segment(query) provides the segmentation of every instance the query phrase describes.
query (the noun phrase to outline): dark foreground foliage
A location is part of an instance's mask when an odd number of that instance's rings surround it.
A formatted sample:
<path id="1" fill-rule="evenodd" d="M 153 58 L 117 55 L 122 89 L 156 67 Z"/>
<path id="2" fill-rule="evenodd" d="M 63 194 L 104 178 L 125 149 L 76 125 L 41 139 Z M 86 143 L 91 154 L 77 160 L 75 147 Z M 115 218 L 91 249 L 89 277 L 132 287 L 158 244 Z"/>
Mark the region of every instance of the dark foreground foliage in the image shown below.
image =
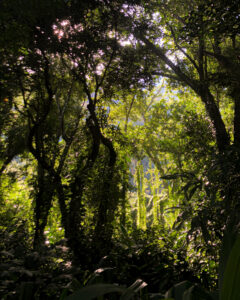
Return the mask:
<path id="1" fill-rule="evenodd" d="M 16 222 L 6 229 L 1 231 L 1 260 L 0 265 L 1 275 L 0 294 L 2 299 L 63 299 L 75 291 L 87 286 L 94 284 L 116 284 L 126 288 L 141 279 L 148 286 L 144 290 L 146 294 L 159 293 L 163 294 L 168 290 L 177 282 L 187 281 L 204 285 L 203 277 L 200 275 L 203 271 L 201 265 L 194 264 L 188 261 L 187 256 L 186 240 L 179 237 L 176 243 L 176 234 L 167 232 L 158 228 L 146 231 L 136 230 L 129 236 L 123 228 L 121 237 L 114 239 L 112 250 L 95 265 L 90 256 L 87 264 L 75 265 L 71 253 L 64 240 L 62 240 L 55 244 L 43 246 L 37 250 L 33 251 L 31 247 L 31 237 L 28 233 L 25 224 Z M 209 273 L 206 273 L 205 280 L 208 284 L 205 288 L 210 288 L 211 277 Z M 91 254 L 91 245 L 89 240 L 88 250 Z"/>

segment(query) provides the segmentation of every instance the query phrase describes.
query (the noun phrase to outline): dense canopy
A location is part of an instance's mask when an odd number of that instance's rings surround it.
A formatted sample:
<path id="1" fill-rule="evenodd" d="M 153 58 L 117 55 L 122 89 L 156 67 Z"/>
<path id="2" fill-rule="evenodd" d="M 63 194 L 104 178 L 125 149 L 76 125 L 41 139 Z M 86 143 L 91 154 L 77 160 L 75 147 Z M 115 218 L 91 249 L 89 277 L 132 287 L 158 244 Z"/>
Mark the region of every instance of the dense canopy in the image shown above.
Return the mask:
<path id="1" fill-rule="evenodd" d="M 0 266 L 1 273 L 0 294 L 2 299 L 220 299 L 239 300 L 237 283 L 239 279 L 238 261 L 239 257 L 240 143 L 240 2 L 235 0 L 182 0 L 129 0 L 94 0 L 90 1 L 68 0 L 1 0 L 0 5 Z"/>

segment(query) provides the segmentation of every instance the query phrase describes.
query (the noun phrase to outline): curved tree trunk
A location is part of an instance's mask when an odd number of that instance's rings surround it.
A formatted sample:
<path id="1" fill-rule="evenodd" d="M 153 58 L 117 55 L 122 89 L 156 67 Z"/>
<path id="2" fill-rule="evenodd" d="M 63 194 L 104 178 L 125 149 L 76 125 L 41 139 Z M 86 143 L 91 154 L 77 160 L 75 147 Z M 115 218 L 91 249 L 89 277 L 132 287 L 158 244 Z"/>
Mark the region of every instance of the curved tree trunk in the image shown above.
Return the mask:
<path id="1" fill-rule="evenodd" d="M 35 206 L 34 210 L 35 214 L 35 230 L 33 246 L 35 250 L 36 249 L 39 248 L 44 242 L 45 241 L 44 230 L 46 226 L 50 208 L 51 208 L 53 195 L 54 193 L 54 187 L 49 176 L 47 176 L 41 166 L 41 165 L 38 164 L 38 184 L 37 191 L 35 199 Z"/>

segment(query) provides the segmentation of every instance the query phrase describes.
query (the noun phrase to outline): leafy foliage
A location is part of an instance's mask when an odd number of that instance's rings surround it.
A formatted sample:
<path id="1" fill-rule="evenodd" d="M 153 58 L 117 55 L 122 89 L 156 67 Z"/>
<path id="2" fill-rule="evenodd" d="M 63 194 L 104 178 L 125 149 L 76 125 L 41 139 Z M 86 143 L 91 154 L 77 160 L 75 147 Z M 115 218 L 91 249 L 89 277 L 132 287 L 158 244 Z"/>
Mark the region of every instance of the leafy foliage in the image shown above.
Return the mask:
<path id="1" fill-rule="evenodd" d="M 83 298 L 132 299 L 216 299 L 218 279 L 220 299 L 235 299 L 239 297 L 235 283 L 239 276 L 238 266 L 233 265 L 234 260 L 238 261 L 239 243 L 238 237 L 239 231 L 240 110 L 239 99 L 239 3 L 235 1 L 156 1 L 99 1 L 53 1 L 1 0 L 0 5 L 0 233 L 1 280 L 0 291 L 2 299 L 72 299 Z"/>

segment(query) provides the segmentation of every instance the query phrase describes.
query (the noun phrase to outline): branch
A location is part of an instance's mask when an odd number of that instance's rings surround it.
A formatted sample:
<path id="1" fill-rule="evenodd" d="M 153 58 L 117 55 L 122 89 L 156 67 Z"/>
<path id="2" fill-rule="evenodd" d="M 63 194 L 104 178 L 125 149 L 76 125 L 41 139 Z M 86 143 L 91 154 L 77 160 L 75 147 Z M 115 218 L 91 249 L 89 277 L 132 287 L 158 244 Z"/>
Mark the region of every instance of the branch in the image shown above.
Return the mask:
<path id="1" fill-rule="evenodd" d="M 75 127 L 70 137 L 67 141 L 60 159 L 59 165 L 57 169 L 57 174 L 60 174 L 62 169 L 68 153 L 70 147 L 73 141 L 75 135 L 77 131 L 81 115 L 80 114 L 75 124 Z"/>
<path id="2" fill-rule="evenodd" d="M 18 153 L 14 153 L 14 154 L 8 156 L 6 160 L 4 162 L 0 170 L 0 176 L 1 176 L 3 172 L 4 172 L 8 165 L 9 164 L 10 164 L 13 159 Z"/>
<path id="3" fill-rule="evenodd" d="M 216 134 L 216 138 L 219 151 L 223 151 L 230 143 L 230 139 L 228 134 L 224 123 L 222 119 L 221 114 L 218 108 L 206 82 L 202 81 L 201 80 L 197 81 L 188 77 L 185 73 L 166 56 L 163 49 L 155 45 L 140 33 L 135 34 L 140 40 L 144 42 L 147 47 L 160 58 L 160 60 L 164 62 L 167 66 L 169 66 L 179 79 L 181 81 L 188 85 L 197 95 L 201 97 L 202 101 L 205 105 L 207 111 L 214 125 L 215 130 Z"/>
<path id="4" fill-rule="evenodd" d="M 166 4 L 162 3 L 161 2 L 161 6 L 167 11 L 170 11 L 170 12 L 172 15 L 174 17 L 184 25 L 186 25 L 187 24 L 184 19 L 177 14 L 173 12 L 169 10 L 169 8 Z"/>
<path id="5" fill-rule="evenodd" d="M 59 119 L 61 131 L 63 139 L 67 142 L 69 139 L 65 132 L 64 114 L 71 97 L 72 93 L 72 92 L 74 81 L 72 81 L 70 88 L 68 92 L 67 97 L 63 105 L 63 107 L 61 107 L 60 102 L 58 97 L 56 95 L 56 101 L 59 112 Z"/>
<path id="6" fill-rule="evenodd" d="M 171 25 L 169 23 L 168 25 L 170 28 L 174 41 L 176 46 L 179 50 L 180 51 L 186 56 L 196 69 L 199 73 L 199 68 L 198 66 L 192 57 L 186 53 L 178 43 L 173 29 Z"/>
<path id="7" fill-rule="evenodd" d="M 183 80 L 178 77 L 171 74 L 169 74 L 159 71 L 155 71 L 151 73 L 153 74 L 152 75 L 160 76 L 169 78 L 170 79 L 177 81 L 184 82 Z"/>
<path id="8" fill-rule="evenodd" d="M 135 95 L 133 95 L 131 101 L 129 108 L 130 109 L 127 109 L 125 121 L 125 125 L 124 130 L 126 134 L 127 132 L 128 122 L 131 110 L 133 106 L 135 98 Z"/>
<path id="9" fill-rule="evenodd" d="M 136 36 L 138 38 L 143 42 L 144 42 L 147 47 L 161 59 L 164 63 L 170 67 L 177 76 L 178 80 L 184 82 L 191 88 L 199 95 L 199 85 L 197 81 L 189 78 L 186 74 L 182 72 L 182 70 L 169 59 L 164 52 L 165 52 L 164 49 L 160 48 L 160 47 L 155 45 L 141 34 L 142 33 L 137 33 Z"/>

